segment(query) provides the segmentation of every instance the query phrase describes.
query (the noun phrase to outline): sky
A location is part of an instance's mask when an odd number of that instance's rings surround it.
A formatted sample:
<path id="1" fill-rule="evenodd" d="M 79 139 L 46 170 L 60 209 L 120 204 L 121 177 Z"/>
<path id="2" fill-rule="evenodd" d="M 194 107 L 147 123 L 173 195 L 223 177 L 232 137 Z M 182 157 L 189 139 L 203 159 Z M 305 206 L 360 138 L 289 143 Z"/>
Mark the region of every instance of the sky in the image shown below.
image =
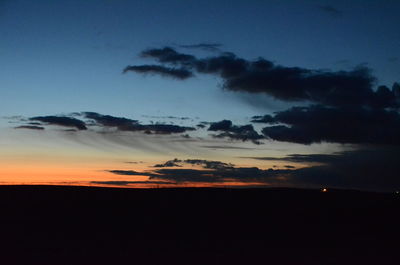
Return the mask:
<path id="1" fill-rule="evenodd" d="M 0 184 L 51 184 L 138 187 L 215 186 L 220 187 L 255 187 L 274 186 L 319 188 L 325 187 L 389 191 L 399 189 L 398 168 L 400 124 L 400 60 L 399 1 L 260 1 L 206 1 L 160 0 L 138 1 L 119 0 L 55 1 L 0 0 L 0 89 L 2 101 L 0 108 Z"/>

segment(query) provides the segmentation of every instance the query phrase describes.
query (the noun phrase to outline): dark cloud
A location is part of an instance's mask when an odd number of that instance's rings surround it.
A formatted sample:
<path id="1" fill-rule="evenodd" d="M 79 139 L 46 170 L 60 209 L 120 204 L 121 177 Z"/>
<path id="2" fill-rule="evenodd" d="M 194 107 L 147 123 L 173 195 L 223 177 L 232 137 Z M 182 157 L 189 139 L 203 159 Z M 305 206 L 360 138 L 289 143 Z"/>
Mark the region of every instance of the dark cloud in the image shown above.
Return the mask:
<path id="1" fill-rule="evenodd" d="M 218 56 L 204 58 L 200 59 L 192 55 L 180 53 L 169 47 L 158 49 L 145 50 L 141 55 L 154 59 L 160 63 L 177 65 L 190 72 L 194 71 L 199 73 L 216 75 L 222 78 L 224 88 L 228 90 L 251 93 L 263 93 L 280 100 L 292 102 L 297 101 L 312 102 L 336 107 L 351 106 L 365 106 L 389 108 L 400 108 L 399 104 L 394 103 L 399 100 L 399 95 L 396 96 L 393 90 L 389 90 L 374 92 L 373 87 L 376 82 L 369 69 L 364 66 L 359 66 L 350 71 L 338 71 L 314 70 L 297 67 L 288 67 L 277 65 L 272 62 L 262 58 L 251 61 L 240 58 L 232 53 L 223 53 Z M 385 95 L 385 101 L 382 105 L 382 91 Z M 377 106 L 376 102 L 381 102 Z"/>
<path id="2" fill-rule="evenodd" d="M 262 170 L 256 167 L 239 167 L 237 168 L 227 168 L 203 170 L 189 169 L 160 169 L 155 171 L 156 174 L 150 177 L 150 179 L 160 179 L 182 183 L 189 182 L 222 183 L 237 182 L 235 181 L 246 182 L 267 183 L 276 182 L 278 177 L 288 173 L 288 170 Z"/>
<path id="3" fill-rule="evenodd" d="M 200 44 L 184 45 L 180 45 L 178 46 L 182 48 L 193 49 L 198 49 L 202 50 L 216 52 L 221 50 L 219 49 L 222 45 L 223 44 L 215 43 L 198 43 Z"/>
<path id="4" fill-rule="evenodd" d="M 33 117 L 28 120 L 35 121 L 39 121 L 45 123 L 45 124 L 62 126 L 67 127 L 73 127 L 79 130 L 85 130 L 87 129 L 86 124 L 82 121 L 78 119 L 69 117 L 59 116 L 39 116 L 37 117 Z"/>
<path id="5" fill-rule="evenodd" d="M 140 176 L 147 175 L 147 173 L 143 172 L 139 172 L 131 170 L 108 170 L 106 171 L 117 175 L 123 175 L 138 176 L 138 175 Z"/>
<path id="6" fill-rule="evenodd" d="M 187 164 L 199 165 L 202 169 L 184 168 L 162 168 L 149 172 L 139 172 L 127 170 L 110 170 L 109 172 L 120 175 L 141 175 L 148 176 L 150 180 L 161 181 L 169 181 L 175 183 L 222 183 L 237 182 L 266 184 L 274 186 L 321 187 L 330 187 L 352 189 L 362 189 L 376 191 L 392 191 L 400 186 L 398 159 L 400 155 L 400 149 L 395 147 L 369 146 L 357 150 L 340 152 L 332 154 L 292 154 L 282 158 L 266 157 L 248 157 L 253 159 L 305 163 L 308 167 L 297 168 L 292 165 L 285 165 L 283 169 L 262 169 L 255 167 L 237 167 L 232 164 L 219 161 L 213 161 L 198 159 L 189 159 L 183 160 L 175 159 L 170 161 L 178 161 L 182 165 Z"/>
<path id="7" fill-rule="evenodd" d="M 143 175 L 147 176 L 151 179 L 170 181 L 178 183 L 185 183 L 192 182 L 217 183 L 241 181 L 242 182 L 270 183 L 276 181 L 276 179 L 290 172 L 289 170 L 271 170 L 273 169 L 264 170 L 254 167 L 236 167 L 232 164 L 219 161 L 214 161 L 199 159 L 188 159 L 184 160 L 176 159 L 165 162 L 161 167 L 170 162 L 179 166 L 186 164 L 191 165 L 198 165 L 203 169 L 177 168 L 166 168 L 156 169 L 151 172 L 140 172 L 128 170 L 109 170 L 108 172 L 120 175 Z"/>
<path id="8" fill-rule="evenodd" d="M 225 138 L 225 137 L 233 140 L 250 141 L 251 141 L 256 144 L 261 144 L 260 140 L 264 138 L 263 136 L 257 133 L 254 129 L 252 125 L 247 125 L 239 126 L 233 125 L 231 121 L 229 120 L 222 120 L 222 121 L 211 123 L 210 128 L 209 126 L 208 131 L 221 131 L 223 132 L 216 135 L 213 135 L 214 137 L 219 138 Z"/>
<path id="9" fill-rule="evenodd" d="M 265 115 L 263 116 L 253 116 L 251 122 L 258 123 L 275 123 L 275 118 L 270 115 Z"/>
<path id="10" fill-rule="evenodd" d="M 176 184 L 176 183 L 164 181 L 91 181 L 90 183 L 94 184 L 109 185 L 120 186 L 124 186 L 138 184 L 150 184 L 157 185 L 172 184 Z"/>
<path id="11" fill-rule="evenodd" d="M 45 124 L 69 127 L 73 127 L 79 130 L 86 130 L 88 126 L 98 126 L 104 128 L 114 128 L 119 131 L 140 131 L 149 134 L 172 134 L 183 133 L 196 130 L 194 127 L 181 126 L 172 124 L 157 123 L 147 124 L 140 124 L 139 121 L 123 117 L 117 117 L 109 115 L 105 115 L 94 112 L 77 112 L 68 115 L 72 117 L 64 116 L 42 116 L 29 118 L 29 121 L 35 121 L 29 123 L 29 126 L 37 126 Z M 85 122 L 73 117 L 82 117 L 88 120 Z M 26 120 L 22 118 L 18 118 L 19 122 L 26 122 Z M 185 138 L 189 138 L 189 135 L 181 135 Z M 186 120 L 186 117 L 182 117 L 178 119 Z M 28 129 L 35 129 L 33 128 L 25 128 Z"/>
<path id="12" fill-rule="evenodd" d="M 205 146 L 200 146 L 204 148 L 215 149 L 230 149 L 247 150 L 254 150 L 254 148 L 245 147 L 241 147 L 226 145 L 203 145 Z"/>
<path id="13" fill-rule="evenodd" d="M 120 130 L 123 130 L 128 129 L 133 125 L 139 124 L 138 123 L 138 121 L 122 117 L 116 117 L 108 115 L 103 115 L 98 113 L 92 112 L 83 112 L 84 117 L 91 119 L 98 123 L 100 125 L 108 127 L 116 127 Z"/>
<path id="14" fill-rule="evenodd" d="M 191 63 L 191 62 L 196 60 L 196 56 L 180 53 L 169 47 L 163 47 L 165 48 L 157 49 L 148 49 L 142 52 L 141 56 L 145 58 L 155 58 L 158 62 L 165 63 L 170 63 L 174 64 L 185 65 L 185 63 Z"/>
<path id="15" fill-rule="evenodd" d="M 300 163 L 329 163 L 338 159 L 340 159 L 340 156 L 344 153 L 335 153 L 333 154 L 291 154 L 284 157 L 244 157 L 242 158 L 247 158 L 259 160 L 274 161 L 284 161 Z"/>
<path id="16" fill-rule="evenodd" d="M 178 183 L 193 182 L 202 182 L 206 183 L 213 182 L 224 182 L 224 179 L 220 175 L 216 175 L 214 171 L 199 170 L 193 169 L 160 169 L 156 171 L 156 175 L 149 177 L 152 179 L 160 179 L 169 181 L 173 181 Z"/>
<path id="17" fill-rule="evenodd" d="M 343 14 L 344 13 L 340 10 L 332 6 L 326 5 L 320 5 L 319 4 L 318 9 L 334 17 L 341 17 Z"/>
<path id="18" fill-rule="evenodd" d="M 379 86 L 374 94 L 374 96 L 370 103 L 370 106 L 374 108 L 379 108 L 383 109 L 388 108 L 392 108 L 399 109 L 400 107 L 400 86 L 398 83 L 394 83 L 392 87 L 392 89 L 390 89 L 386 86 Z"/>
<path id="19" fill-rule="evenodd" d="M 186 69 L 182 68 L 173 68 L 156 65 L 142 65 L 138 66 L 127 66 L 123 71 L 123 73 L 126 73 L 130 71 L 146 74 L 158 74 L 162 76 L 169 77 L 170 77 L 183 80 L 193 76 L 192 72 Z"/>
<path id="20" fill-rule="evenodd" d="M 175 159 L 164 162 L 166 163 L 158 164 L 157 164 L 152 167 L 181 167 L 185 164 L 196 165 L 200 166 L 205 169 L 229 169 L 234 167 L 234 165 L 218 161 L 205 160 L 201 159 L 192 159 L 182 160 L 175 158 Z"/>
<path id="21" fill-rule="evenodd" d="M 168 116 L 154 116 L 146 115 L 142 115 L 143 117 L 150 118 L 165 119 L 169 119 L 184 120 L 189 120 L 192 119 L 188 117 L 184 117 Z"/>
<path id="22" fill-rule="evenodd" d="M 13 128 L 17 129 L 24 129 L 39 130 L 44 130 L 45 128 L 40 126 L 30 125 L 24 125 L 15 127 Z"/>
<path id="23" fill-rule="evenodd" d="M 346 106 L 367 104 L 373 96 L 373 92 L 371 88 L 373 80 L 366 68 L 359 69 L 348 72 L 331 72 L 315 71 L 299 68 L 291 68 L 275 66 L 269 69 L 259 70 L 254 71 L 250 70 L 238 76 L 229 78 L 225 82 L 225 87 L 230 90 L 237 91 L 242 91 L 252 93 L 265 93 L 277 99 L 288 101 L 307 101 L 316 102 L 333 106 Z"/>
<path id="24" fill-rule="evenodd" d="M 339 152 L 331 154 L 292 154 L 281 158 L 271 157 L 246 157 L 252 159 L 272 161 L 285 161 L 305 164 L 309 166 L 291 170 L 289 175 L 287 175 L 289 182 L 294 185 L 298 185 L 307 187 L 318 186 L 331 186 L 340 188 L 363 189 L 375 191 L 391 191 L 396 188 L 400 187 L 400 182 L 398 160 L 400 156 L 400 151 L 399 147 L 379 146 L 368 145 L 360 148 L 356 150 Z"/>
<path id="25" fill-rule="evenodd" d="M 226 169 L 231 169 L 235 166 L 234 165 L 230 163 L 226 163 L 219 161 L 214 161 L 198 159 L 188 159 L 183 161 L 186 162 L 184 163 L 195 165 L 199 165 L 206 169 L 213 169 L 217 170 Z"/>
<path id="26" fill-rule="evenodd" d="M 400 187 L 398 159 L 400 156 L 400 149 L 396 147 L 383 147 L 371 146 L 362 148 L 358 150 L 344 152 L 335 155 L 330 158 L 328 156 L 324 157 L 324 161 L 323 165 L 299 169 L 294 171 L 293 184 L 302 183 L 306 185 L 315 185 L 332 186 L 344 188 L 348 188 L 363 189 L 379 191 L 391 191 Z M 310 159 L 303 155 L 303 159 L 312 161 L 315 155 L 311 155 Z"/>
<path id="27" fill-rule="evenodd" d="M 176 125 L 164 124 L 152 124 L 150 125 L 141 125 L 142 130 L 147 130 L 156 133 L 162 134 L 181 133 L 188 131 L 193 131 L 196 129 L 192 127 L 185 127 Z"/>
<path id="28" fill-rule="evenodd" d="M 221 130 L 226 131 L 231 129 L 232 125 L 232 121 L 228 120 L 222 120 L 222 121 L 211 123 L 210 127 L 207 129 L 210 131 L 216 131 Z"/>
<path id="29" fill-rule="evenodd" d="M 116 117 L 108 115 L 103 115 L 98 113 L 92 112 L 84 112 L 80 114 L 82 114 L 85 118 L 90 119 L 94 121 L 96 125 L 104 127 L 113 127 L 121 131 L 142 131 L 148 134 L 154 133 L 159 134 L 163 134 L 182 133 L 188 131 L 192 131 L 196 128 L 167 124 L 141 124 L 136 120 L 134 120 L 122 117 Z"/>
<path id="30" fill-rule="evenodd" d="M 243 133 L 229 132 L 223 132 L 218 134 L 212 135 L 215 138 L 227 138 L 233 140 L 246 141 L 250 141 L 258 145 L 262 144 L 262 142 L 258 140 L 265 138 L 263 136 L 252 130 L 250 131 L 244 131 Z"/>
<path id="31" fill-rule="evenodd" d="M 385 86 L 381 86 L 372 94 L 374 95 L 370 100 L 368 105 L 325 106 L 321 105 L 312 105 L 305 107 L 294 107 L 284 111 L 276 112 L 275 115 L 254 116 L 251 122 L 275 124 L 279 123 L 279 125 L 265 127 L 261 132 L 267 137 L 274 140 L 307 144 L 325 142 L 368 144 L 389 144 L 400 145 L 400 138 L 396 136 L 400 134 L 400 115 L 397 109 L 400 104 L 400 85 L 396 82 L 391 89 Z"/>
<path id="32" fill-rule="evenodd" d="M 319 105 L 304 107 L 294 107 L 285 111 L 277 112 L 273 118 L 274 122 L 281 123 L 285 125 L 277 125 L 263 128 L 262 133 L 267 137 L 274 140 L 307 144 L 323 142 L 349 143 L 366 144 L 383 144 L 400 145 L 400 116 L 399 112 L 380 109 L 354 108 L 332 108 Z"/>
<path id="33" fill-rule="evenodd" d="M 166 163 L 161 164 L 157 164 L 152 167 L 181 167 L 181 165 L 177 163 L 181 163 L 183 161 L 181 160 L 180 160 L 176 158 L 175 159 L 164 162 Z"/>

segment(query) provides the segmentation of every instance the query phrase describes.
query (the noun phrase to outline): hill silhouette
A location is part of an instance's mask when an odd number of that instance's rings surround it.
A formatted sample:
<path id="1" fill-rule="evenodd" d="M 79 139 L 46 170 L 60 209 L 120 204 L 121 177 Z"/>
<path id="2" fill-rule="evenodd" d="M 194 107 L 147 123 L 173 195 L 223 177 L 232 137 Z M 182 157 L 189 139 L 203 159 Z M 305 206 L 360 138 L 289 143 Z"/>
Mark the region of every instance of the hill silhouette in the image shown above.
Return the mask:
<path id="1" fill-rule="evenodd" d="M 223 264 L 399 264 L 397 256 L 400 234 L 400 197 L 392 194 L 336 190 L 325 192 L 317 190 L 287 189 L 225 189 L 195 188 L 169 189 L 131 189 L 55 186 L 0 186 L 1 264 Z"/>

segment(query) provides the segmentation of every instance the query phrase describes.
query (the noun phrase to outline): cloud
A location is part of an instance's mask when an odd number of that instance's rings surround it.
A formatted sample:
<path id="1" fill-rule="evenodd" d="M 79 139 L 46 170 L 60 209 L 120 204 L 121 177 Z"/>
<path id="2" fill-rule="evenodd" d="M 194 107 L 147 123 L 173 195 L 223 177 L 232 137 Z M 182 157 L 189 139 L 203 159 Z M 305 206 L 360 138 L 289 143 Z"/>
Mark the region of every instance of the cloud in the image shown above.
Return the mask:
<path id="1" fill-rule="evenodd" d="M 261 58 L 252 61 L 241 58 L 232 53 L 223 53 L 217 56 L 202 58 L 198 58 L 192 55 L 180 53 L 169 47 L 158 49 L 149 49 L 142 52 L 142 56 L 153 59 L 164 65 L 168 64 L 181 67 L 191 73 L 195 72 L 203 74 L 210 74 L 218 76 L 223 80 L 223 88 L 232 91 L 245 92 L 254 94 L 262 93 L 283 101 L 294 102 L 310 102 L 338 107 L 361 106 L 366 106 L 386 108 L 400 108 L 399 101 L 400 95 L 396 95 L 393 90 L 383 88 L 375 92 L 373 88 L 376 78 L 371 75 L 371 70 L 364 66 L 359 66 L 350 71 L 341 71 L 315 70 L 298 67 L 287 67 L 275 64 L 271 61 Z M 381 101 L 384 95 L 385 100 Z"/>
<path id="2" fill-rule="evenodd" d="M 177 163 L 181 163 L 182 161 L 176 158 L 175 159 L 164 162 L 166 163 L 161 164 L 157 164 L 152 167 L 181 167 L 181 165 Z"/>
<path id="3" fill-rule="evenodd" d="M 319 10 L 320 10 L 332 16 L 333 17 L 341 17 L 343 14 L 344 13 L 340 10 L 332 6 L 326 5 L 320 5 L 318 6 Z"/>
<path id="4" fill-rule="evenodd" d="M 350 189 L 362 189 L 376 191 L 391 191 L 400 185 L 398 161 L 400 154 L 400 149 L 395 147 L 369 146 L 356 150 L 339 152 L 331 154 L 292 154 L 281 158 L 269 157 L 246 157 L 252 159 L 278 161 L 285 161 L 305 164 L 307 167 L 297 168 L 292 165 L 283 165 L 284 169 L 262 169 L 255 167 L 238 167 L 229 163 L 199 159 L 177 159 L 169 160 L 179 162 L 179 168 L 157 168 L 152 171 L 142 172 L 127 170 L 109 170 L 108 172 L 120 175 L 139 175 L 148 176 L 151 181 L 168 181 L 177 184 L 200 183 L 221 183 L 240 182 L 245 186 L 249 183 L 257 183 L 261 185 L 304 187 L 310 188 L 315 187 L 330 187 Z M 180 166 L 195 165 L 202 167 L 200 169 L 186 168 Z"/>
<path id="5" fill-rule="evenodd" d="M 24 125 L 15 127 L 13 128 L 17 129 L 24 129 L 39 130 L 44 130 L 45 128 L 40 126 L 30 125 Z"/>
<path id="6" fill-rule="evenodd" d="M 399 169 L 397 160 L 400 155 L 400 148 L 391 146 L 382 146 L 368 145 L 360 148 L 356 150 L 339 152 L 331 154 L 291 154 L 281 158 L 273 157 L 246 157 L 253 159 L 271 161 L 285 161 L 304 164 L 308 166 L 306 167 L 291 170 L 288 176 L 288 182 L 295 186 L 312 187 L 330 186 L 339 188 L 356 189 L 362 189 L 376 191 L 391 191 L 400 186 Z"/>
<path id="7" fill-rule="evenodd" d="M 232 125 L 232 121 L 228 120 L 222 120 L 222 121 L 211 123 L 210 127 L 207 129 L 210 131 L 215 131 L 222 130 L 226 131 L 231 129 Z"/>
<path id="8" fill-rule="evenodd" d="M 140 55 L 144 58 L 153 58 L 157 59 L 158 62 L 165 63 L 169 63 L 176 64 L 185 65 L 185 63 L 191 63 L 191 62 L 196 60 L 196 57 L 192 55 L 185 54 L 177 52 L 173 49 L 169 47 L 163 47 L 165 48 L 157 49 L 150 49 L 144 50 Z"/>
<path id="9" fill-rule="evenodd" d="M 289 169 L 293 169 L 297 167 L 290 165 L 285 165 L 284 167 Z"/>
<path id="10" fill-rule="evenodd" d="M 69 117 L 59 116 L 36 116 L 38 117 L 33 117 L 28 120 L 35 121 L 39 121 L 45 123 L 45 124 L 62 126 L 67 127 L 73 127 L 79 130 L 85 130 L 87 129 L 86 124 L 82 121 L 78 119 Z"/>
<path id="11" fill-rule="evenodd" d="M 152 124 L 150 125 L 143 125 L 141 126 L 142 130 L 144 130 L 156 133 L 162 134 L 181 133 L 188 131 L 193 131 L 196 129 L 192 127 L 187 127 L 175 125 L 165 124 Z"/>
<path id="12" fill-rule="evenodd" d="M 109 115 L 103 115 L 98 113 L 92 112 L 82 112 L 81 115 L 88 119 L 90 119 L 95 122 L 95 125 L 103 127 L 113 127 L 120 131 L 142 131 L 148 134 L 154 133 L 158 134 L 162 134 L 183 133 L 187 131 L 192 131 L 196 128 L 167 124 L 141 124 L 136 120 L 134 120 L 122 117 L 116 117 Z"/>
<path id="13" fill-rule="evenodd" d="M 291 154 L 284 157 L 241 157 L 244 158 L 248 158 L 257 160 L 276 161 L 285 161 L 299 163 L 332 163 L 330 162 L 337 160 L 335 159 L 340 159 L 340 156 L 344 154 L 342 153 L 336 153 L 332 154 Z"/>
<path id="14" fill-rule="evenodd" d="M 94 112 L 83 112 L 82 115 L 87 118 L 90 119 L 94 120 L 97 124 L 107 127 L 116 127 L 120 130 L 124 130 L 125 129 L 130 128 L 130 126 L 138 124 L 138 121 L 122 117 L 116 117 L 109 115 L 104 115 Z"/>
<path id="15" fill-rule="evenodd" d="M 366 189 L 376 191 L 392 191 L 400 186 L 399 170 L 398 163 L 398 157 L 400 157 L 400 148 L 384 146 L 386 147 L 369 146 L 353 151 L 348 151 L 340 153 L 330 157 L 326 155 L 323 159 L 323 165 L 317 166 L 313 166 L 296 170 L 292 180 L 294 184 L 301 183 L 304 185 L 315 185 L 332 186 L 344 188 Z M 305 154 L 302 159 L 312 161 L 316 155 L 311 155 L 308 159 Z"/>
<path id="16" fill-rule="evenodd" d="M 266 115 L 262 116 L 253 116 L 251 122 L 258 123 L 274 123 L 276 122 L 274 118 L 270 115 Z"/>
<path id="17" fill-rule="evenodd" d="M 158 74 L 165 77 L 170 77 L 183 80 L 193 76 L 192 72 L 186 69 L 182 68 L 176 69 L 178 68 L 172 68 L 156 65 L 141 65 L 139 66 L 127 66 L 123 71 L 123 73 L 126 73 L 130 71 L 145 74 Z"/>
<path id="18" fill-rule="evenodd" d="M 187 183 L 200 182 L 206 183 L 215 182 L 224 182 L 225 180 L 219 175 L 215 175 L 215 171 L 210 171 L 191 169 L 161 169 L 156 171 L 157 175 L 150 177 L 152 179 L 160 179 L 169 181 L 173 181 L 179 183 Z"/>
<path id="19" fill-rule="evenodd" d="M 241 147 L 226 145 L 202 145 L 204 146 L 200 146 L 204 148 L 215 149 L 229 149 L 246 150 L 254 150 L 254 148 L 245 147 Z"/>
<path id="20" fill-rule="evenodd" d="M 129 170 L 107 170 L 111 173 L 121 175 L 142 175 L 147 176 L 151 179 L 170 181 L 177 183 L 188 183 L 192 182 L 201 183 L 215 183 L 234 182 L 238 181 L 242 182 L 261 183 L 271 183 L 276 179 L 289 172 L 288 170 L 263 170 L 256 167 L 236 167 L 232 164 L 219 161 L 215 161 L 199 159 L 191 159 L 181 160 L 175 158 L 164 163 L 158 164 L 161 169 L 156 169 L 150 172 L 140 172 Z M 196 165 L 201 167 L 202 169 L 180 168 L 185 165 Z M 181 167 L 179 168 L 163 168 L 165 167 Z"/>
<path id="21" fill-rule="evenodd" d="M 107 170 L 108 172 L 118 175 L 123 175 L 136 176 L 140 176 L 147 175 L 147 173 L 143 172 L 139 172 L 131 170 Z"/>
<path id="22" fill-rule="evenodd" d="M 203 167 L 201 168 L 208 169 L 230 169 L 234 167 L 234 165 L 229 163 L 230 164 L 219 161 L 215 161 L 200 159 L 192 159 L 182 160 L 175 158 L 175 159 L 164 162 L 166 163 L 158 164 L 157 164 L 152 167 L 159 167 L 157 168 L 166 167 L 181 167 L 185 165 L 183 164 L 196 165 Z"/>
<path id="23" fill-rule="evenodd" d="M 181 48 L 193 49 L 197 49 L 214 52 L 220 51 L 220 49 L 219 49 L 222 45 L 223 44 L 215 43 L 198 43 L 200 44 L 184 45 L 177 45 Z"/>
<path id="24" fill-rule="evenodd" d="M 266 127 L 261 131 L 265 136 L 273 140 L 306 144 L 325 142 L 367 144 L 379 144 L 400 145 L 400 114 L 396 111 L 392 111 L 380 109 L 354 108 L 333 108 L 320 105 L 314 105 L 306 107 L 294 107 L 285 111 L 277 112 L 273 118 L 273 122 L 283 124 Z"/>
<path id="25" fill-rule="evenodd" d="M 96 184 L 106 185 L 121 186 L 125 186 L 139 184 L 153 184 L 157 185 L 172 184 L 177 184 L 173 182 L 161 181 L 92 181 L 89 183 Z"/>
<path id="26" fill-rule="evenodd" d="M 395 82 L 391 90 L 385 86 L 379 86 L 370 99 L 367 105 L 352 105 L 326 106 L 320 104 L 303 107 L 293 107 L 283 111 L 277 112 L 273 115 L 256 116 L 252 117 L 252 122 L 258 123 L 279 124 L 274 126 L 265 127 L 261 132 L 267 137 L 274 140 L 307 144 L 325 142 L 367 144 L 389 144 L 400 145 L 400 140 L 397 136 L 400 132 L 400 115 L 398 111 L 400 104 L 400 85 Z"/>
<path id="27" fill-rule="evenodd" d="M 252 125 L 248 125 L 238 126 L 232 124 L 232 121 L 228 120 L 222 120 L 222 121 L 211 123 L 210 128 L 209 126 L 208 131 L 221 131 L 223 132 L 216 135 L 212 135 L 216 138 L 225 138 L 225 137 L 233 140 L 250 141 L 251 141 L 256 144 L 260 144 L 262 143 L 258 140 L 265 138 L 263 136 L 257 133 L 254 129 Z"/>
<path id="28" fill-rule="evenodd" d="M 164 119 L 168 119 L 183 120 L 190 120 L 192 119 L 188 117 L 184 117 L 168 116 L 162 116 L 146 115 L 142 115 L 143 117 L 150 118 Z"/>
<path id="29" fill-rule="evenodd" d="M 161 179 L 169 181 L 173 181 L 179 183 L 195 182 L 200 183 L 227 183 L 231 182 L 256 183 L 276 183 L 278 178 L 288 173 L 287 170 L 263 170 L 256 167 L 239 167 L 235 168 L 225 168 L 204 170 L 190 169 L 162 169 L 156 170 L 156 174 L 150 177 L 150 179 Z"/>
<path id="30" fill-rule="evenodd" d="M 234 165 L 230 163 L 226 163 L 219 161 L 214 161 L 198 159 L 188 159 L 183 161 L 186 162 L 184 163 L 195 165 L 199 165 L 206 169 L 224 170 L 228 169 L 232 169 L 234 166 Z"/>
<path id="31" fill-rule="evenodd" d="M 43 125 L 55 125 L 75 128 L 78 130 L 87 130 L 87 127 L 96 126 L 102 128 L 113 128 L 119 131 L 129 131 L 134 132 L 139 131 L 148 134 L 174 134 L 183 133 L 197 130 L 193 127 L 182 126 L 171 124 L 158 123 L 152 124 L 142 124 L 137 120 L 121 117 L 117 117 L 109 115 L 105 115 L 94 112 L 76 112 L 63 116 L 40 116 L 27 119 L 21 117 L 17 117 L 18 123 L 30 121 L 27 125 L 22 125 L 15 128 L 18 129 L 35 129 L 39 130 L 44 129 Z M 74 117 L 81 117 L 87 119 L 84 121 Z M 190 136 L 186 134 L 181 136 L 185 138 L 190 138 Z M 74 129 L 69 129 L 70 132 L 77 131 Z M 107 130 L 102 132 L 107 133 Z M 186 119 L 185 117 L 180 119 Z"/>

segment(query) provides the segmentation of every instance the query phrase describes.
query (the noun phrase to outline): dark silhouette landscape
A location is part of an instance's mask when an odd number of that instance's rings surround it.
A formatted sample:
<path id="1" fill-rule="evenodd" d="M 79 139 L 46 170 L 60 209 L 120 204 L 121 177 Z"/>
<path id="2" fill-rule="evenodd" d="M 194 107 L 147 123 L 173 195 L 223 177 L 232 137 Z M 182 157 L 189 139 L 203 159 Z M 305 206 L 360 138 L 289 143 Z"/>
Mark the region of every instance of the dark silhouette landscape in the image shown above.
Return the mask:
<path id="1" fill-rule="evenodd" d="M 262 189 L 187 188 L 169 189 L 130 189 L 60 186 L 0 186 L 2 264 L 213 264 L 398 264 L 399 215 L 400 198 L 397 194 L 364 192 L 347 190 L 311 190 L 278 188 Z"/>

